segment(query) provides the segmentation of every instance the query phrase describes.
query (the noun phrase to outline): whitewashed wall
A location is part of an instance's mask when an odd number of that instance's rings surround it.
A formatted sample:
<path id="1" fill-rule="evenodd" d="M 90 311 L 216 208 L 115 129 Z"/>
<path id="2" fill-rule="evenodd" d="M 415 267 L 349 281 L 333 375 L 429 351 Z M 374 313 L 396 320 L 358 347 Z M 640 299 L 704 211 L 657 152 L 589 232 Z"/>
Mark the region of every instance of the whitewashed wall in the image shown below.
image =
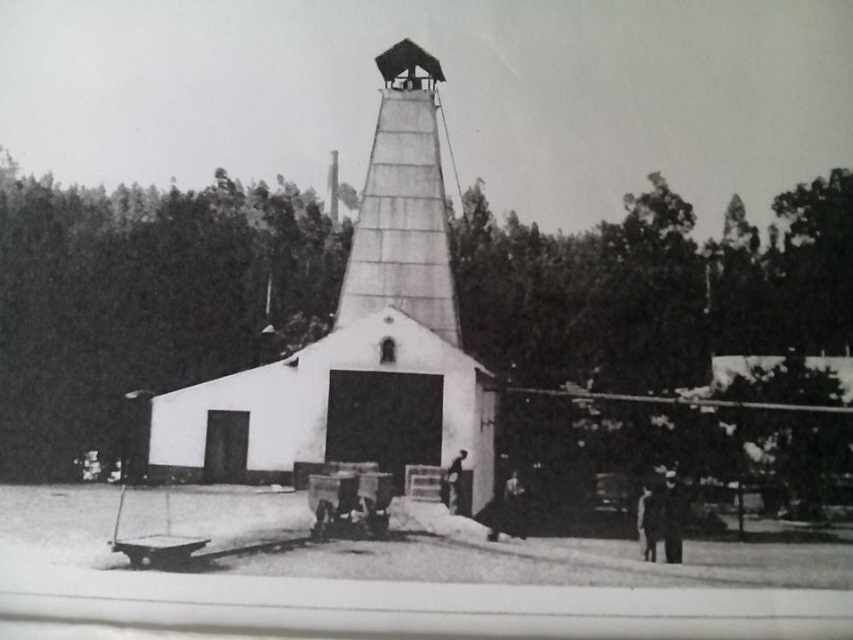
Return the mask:
<path id="1" fill-rule="evenodd" d="M 252 470 L 291 471 L 293 460 L 322 461 L 324 447 L 316 444 L 317 414 L 327 401 L 328 383 L 308 375 L 300 375 L 297 369 L 279 362 L 157 397 L 153 401 L 149 460 L 151 464 L 203 468 L 208 410 L 249 411 L 250 416 L 247 469 Z"/>
<path id="2" fill-rule="evenodd" d="M 474 449 L 474 458 L 476 462 L 473 468 L 473 482 L 472 511 L 475 515 L 492 499 L 494 487 L 495 455 L 494 441 L 495 435 L 495 420 L 497 405 L 496 393 L 491 390 L 484 390 L 482 381 L 476 383 L 477 414 L 478 428 L 475 434 L 476 445 Z"/>
<path id="3" fill-rule="evenodd" d="M 477 362 L 404 314 L 390 307 L 358 321 L 332 334 L 298 354 L 300 372 L 311 372 L 323 377 L 328 388 L 328 372 L 332 369 L 340 370 L 443 375 L 443 416 L 442 465 L 448 466 L 462 448 L 474 453 L 479 417 L 475 391 Z M 379 364 L 380 343 L 390 336 L 396 343 L 396 362 L 392 364 Z M 319 421 L 323 429 L 316 435 L 324 444 L 328 394 L 326 389 L 325 401 Z"/>
<path id="4" fill-rule="evenodd" d="M 248 469 L 262 471 L 292 471 L 294 462 L 320 462 L 324 461 L 330 369 L 444 375 L 443 410 L 442 466 L 448 466 L 462 448 L 470 454 L 465 466 L 474 469 L 475 487 L 473 499 L 475 510 L 491 497 L 494 459 L 493 444 L 494 433 L 490 423 L 481 432 L 481 411 L 493 411 L 493 403 L 485 402 L 476 378 L 478 363 L 404 314 L 392 308 L 387 308 L 337 331 L 285 361 L 264 366 L 157 397 L 153 400 L 150 464 L 203 468 L 208 410 L 250 411 Z M 397 344 L 395 364 L 380 364 L 380 343 L 389 336 Z"/>

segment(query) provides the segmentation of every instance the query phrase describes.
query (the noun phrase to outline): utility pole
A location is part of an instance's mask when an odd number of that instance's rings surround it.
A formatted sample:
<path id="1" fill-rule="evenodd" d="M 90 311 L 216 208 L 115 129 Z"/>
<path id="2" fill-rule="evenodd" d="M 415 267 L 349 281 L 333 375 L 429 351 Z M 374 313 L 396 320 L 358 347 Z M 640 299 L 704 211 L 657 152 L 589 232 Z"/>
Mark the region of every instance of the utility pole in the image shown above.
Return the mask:
<path id="1" fill-rule="evenodd" d="M 737 423 L 735 431 L 738 461 L 737 470 L 738 470 L 737 489 L 738 536 L 738 538 L 742 543 L 745 539 L 744 520 L 743 484 L 746 461 L 744 447 L 743 429 L 744 419 L 744 410 L 739 410 L 737 416 Z"/>

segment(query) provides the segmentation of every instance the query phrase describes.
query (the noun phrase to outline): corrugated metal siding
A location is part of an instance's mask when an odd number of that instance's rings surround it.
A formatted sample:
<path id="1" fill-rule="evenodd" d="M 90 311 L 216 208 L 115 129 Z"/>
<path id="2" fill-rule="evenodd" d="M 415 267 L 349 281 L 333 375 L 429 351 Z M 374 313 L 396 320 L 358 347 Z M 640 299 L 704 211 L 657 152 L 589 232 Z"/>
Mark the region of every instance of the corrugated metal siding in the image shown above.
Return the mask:
<path id="1" fill-rule="evenodd" d="M 369 170 L 365 193 L 365 197 L 378 196 L 397 196 L 421 198 L 428 197 L 437 198 L 442 196 L 441 174 L 439 168 L 435 165 L 372 164 Z"/>
<path id="2" fill-rule="evenodd" d="M 383 95 L 375 141 L 364 194 L 341 298 L 336 326 L 341 327 L 389 305 L 396 307 L 455 346 L 461 345 L 445 222 L 445 197 L 437 135 L 436 109 L 432 93 L 425 91 L 399 92 L 386 89 Z"/>
<path id="3" fill-rule="evenodd" d="M 403 264 L 394 269 L 386 269 L 384 274 L 383 291 L 386 295 L 393 296 L 421 295 L 433 298 L 452 299 L 453 293 L 448 265 L 435 265 Z"/>
<path id="4" fill-rule="evenodd" d="M 356 262 L 351 265 L 348 284 L 348 295 L 381 295 L 394 298 L 409 297 L 420 297 L 452 299 L 453 295 L 448 274 L 443 272 L 449 268 L 445 265 L 401 264 L 390 270 L 380 263 Z"/>
<path id="5" fill-rule="evenodd" d="M 431 93 L 426 91 L 394 92 L 386 89 L 383 93 L 383 103 L 380 110 L 379 123 L 379 130 L 383 132 L 425 132 L 429 133 L 437 131 L 437 122 L 435 116 L 435 109 Z"/>
<path id="6" fill-rule="evenodd" d="M 427 264 L 443 264 L 447 262 L 446 236 L 443 232 L 386 230 L 379 232 L 383 234 L 382 253 L 382 262 L 388 262 Z"/>
<path id="7" fill-rule="evenodd" d="M 380 164 L 387 164 L 391 163 L 400 164 L 435 165 L 437 160 L 433 132 L 421 133 L 385 132 L 380 130 L 377 135 L 377 143 L 374 155 L 374 162 Z"/>
<path id="8" fill-rule="evenodd" d="M 418 199 L 395 197 L 367 197 L 361 207 L 358 223 L 359 229 L 392 229 L 413 230 L 444 231 L 443 214 L 445 204 L 441 198 L 425 199 Z"/>

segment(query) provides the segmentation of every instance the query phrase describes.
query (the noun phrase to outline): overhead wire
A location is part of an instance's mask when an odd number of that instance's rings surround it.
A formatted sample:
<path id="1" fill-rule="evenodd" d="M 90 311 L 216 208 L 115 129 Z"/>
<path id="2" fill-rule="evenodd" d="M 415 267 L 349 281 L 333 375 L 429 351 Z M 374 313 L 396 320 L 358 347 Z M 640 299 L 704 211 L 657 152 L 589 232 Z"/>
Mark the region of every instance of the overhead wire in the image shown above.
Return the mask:
<path id="1" fill-rule="evenodd" d="M 461 189 L 461 185 L 458 174 L 455 158 L 452 147 L 443 104 L 438 88 L 436 87 L 435 91 L 438 102 L 438 107 L 441 113 L 444 126 L 447 143 L 456 181 L 458 193 L 460 198 L 460 209 L 463 209 L 463 198 Z"/>
<path id="2" fill-rule="evenodd" d="M 642 403 L 680 405 L 691 407 L 705 407 L 791 411 L 842 414 L 853 415 L 853 407 L 790 404 L 784 403 L 770 403 L 677 397 L 644 396 L 621 394 L 572 391 L 567 390 L 506 387 L 504 391 L 511 393 L 560 397 L 570 397 L 580 401 L 622 401 Z"/>

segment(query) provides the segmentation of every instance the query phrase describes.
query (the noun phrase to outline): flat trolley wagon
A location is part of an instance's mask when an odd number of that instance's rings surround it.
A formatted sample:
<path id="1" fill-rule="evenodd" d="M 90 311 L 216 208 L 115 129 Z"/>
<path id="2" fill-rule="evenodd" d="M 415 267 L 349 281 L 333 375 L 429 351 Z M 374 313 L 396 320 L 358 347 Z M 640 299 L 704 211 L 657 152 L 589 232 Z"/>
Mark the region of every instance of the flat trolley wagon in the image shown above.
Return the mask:
<path id="1" fill-rule="evenodd" d="M 142 567 L 146 558 L 152 566 L 161 568 L 183 564 L 188 560 L 192 553 L 206 546 L 211 541 L 209 539 L 162 535 L 149 535 L 144 537 L 116 540 L 112 544 L 112 552 L 123 552 L 129 558 L 131 566 L 135 568 Z"/>
<path id="2" fill-rule="evenodd" d="M 162 535 L 149 535 L 141 537 L 118 539 L 119 525 L 127 487 L 126 483 L 122 488 L 113 539 L 110 545 L 112 551 L 124 553 L 128 558 L 133 568 L 141 568 L 147 558 L 152 567 L 159 568 L 164 568 L 185 563 L 194 552 L 204 547 L 210 542 L 210 538 L 175 536 L 168 534 L 169 525 L 167 523 L 167 533 Z M 171 521 L 168 515 L 169 509 L 169 495 L 167 490 L 166 497 L 167 521 Z"/>

